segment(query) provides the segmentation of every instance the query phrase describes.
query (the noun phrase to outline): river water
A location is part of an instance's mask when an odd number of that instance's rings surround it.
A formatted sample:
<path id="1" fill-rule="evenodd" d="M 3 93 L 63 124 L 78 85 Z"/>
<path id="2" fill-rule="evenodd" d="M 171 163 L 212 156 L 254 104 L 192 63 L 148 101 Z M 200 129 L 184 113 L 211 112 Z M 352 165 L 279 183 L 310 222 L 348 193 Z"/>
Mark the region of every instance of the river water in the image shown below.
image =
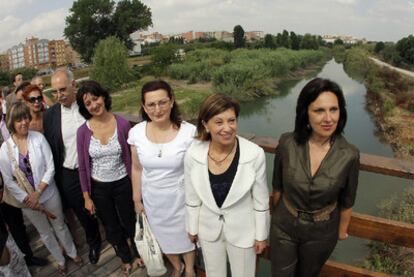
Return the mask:
<path id="1" fill-rule="evenodd" d="M 343 69 L 343 65 L 335 62 L 333 58 L 325 64 L 317 76 L 330 79 L 338 83 L 343 90 L 347 104 L 348 119 L 345 131 L 345 136 L 349 142 L 358 147 L 361 152 L 390 157 L 394 156 L 391 147 L 380 139 L 375 126 L 374 121 L 366 107 L 366 89 L 363 84 L 350 78 Z M 287 81 L 280 86 L 280 94 L 277 96 L 261 98 L 241 105 L 241 113 L 239 119 L 239 133 L 254 133 L 259 136 L 269 136 L 277 138 L 285 132 L 292 131 L 294 127 L 296 101 L 300 91 L 307 82 L 316 76 L 296 81 Z M 394 194 L 403 193 L 404 189 L 413 185 L 411 180 L 365 172 L 360 172 L 358 192 L 354 211 L 375 215 L 379 214 L 378 204 Z M 330 259 L 356 265 L 360 264 L 368 252 L 367 240 L 351 237 L 345 241 L 339 242 Z M 267 154 L 268 181 L 270 186 L 273 164 L 273 155 Z M 261 276 L 268 276 L 268 264 L 264 263 Z"/>

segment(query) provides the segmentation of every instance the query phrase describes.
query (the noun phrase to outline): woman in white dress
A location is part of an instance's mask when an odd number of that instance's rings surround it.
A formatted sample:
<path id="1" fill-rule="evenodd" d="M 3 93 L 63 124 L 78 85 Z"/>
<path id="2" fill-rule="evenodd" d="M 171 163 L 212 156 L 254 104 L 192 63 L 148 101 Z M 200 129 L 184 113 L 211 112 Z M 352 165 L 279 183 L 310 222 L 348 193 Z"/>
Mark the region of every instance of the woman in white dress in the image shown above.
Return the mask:
<path id="1" fill-rule="evenodd" d="M 150 226 L 162 250 L 166 255 L 174 268 L 173 277 L 178 277 L 185 271 L 185 276 L 194 277 L 194 244 L 189 240 L 185 227 L 184 156 L 187 150 L 193 141 L 196 130 L 195 126 L 182 120 L 171 88 L 167 82 L 160 80 L 156 80 L 146 83 L 143 87 L 141 93 L 141 114 L 144 121 L 138 124 L 129 131 L 128 142 L 131 146 L 133 197 L 136 212 L 140 213 L 144 211 L 147 216 Z M 182 254 L 185 265 L 181 263 L 180 256 Z"/>

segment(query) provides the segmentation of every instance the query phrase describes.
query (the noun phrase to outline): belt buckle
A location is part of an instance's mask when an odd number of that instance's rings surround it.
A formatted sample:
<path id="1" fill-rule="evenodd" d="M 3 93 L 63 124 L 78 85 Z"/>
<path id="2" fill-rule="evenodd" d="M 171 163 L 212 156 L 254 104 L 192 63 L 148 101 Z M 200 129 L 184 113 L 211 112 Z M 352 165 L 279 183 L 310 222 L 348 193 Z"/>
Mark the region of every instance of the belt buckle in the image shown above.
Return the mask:
<path id="1" fill-rule="evenodd" d="M 310 222 L 314 222 L 314 218 L 312 213 L 307 212 L 305 211 L 299 210 L 297 211 L 298 215 L 298 219 L 302 219 L 302 220 Z"/>

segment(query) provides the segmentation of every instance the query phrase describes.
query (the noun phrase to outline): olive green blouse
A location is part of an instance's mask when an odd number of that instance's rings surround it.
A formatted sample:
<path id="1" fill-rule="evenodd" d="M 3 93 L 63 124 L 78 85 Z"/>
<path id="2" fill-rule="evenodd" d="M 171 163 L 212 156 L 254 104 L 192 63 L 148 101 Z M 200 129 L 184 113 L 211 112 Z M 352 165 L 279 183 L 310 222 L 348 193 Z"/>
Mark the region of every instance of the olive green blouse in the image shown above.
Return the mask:
<path id="1" fill-rule="evenodd" d="M 286 133 L 281 136 L 275 155 L 273 177 L 273 190 L 280 191 L 287 196 L 287 197 L 297 209 L 308 211 L 312 211 L 320 209 L 337 201 L 340 208 L 349 208 L 354 205 L 357 189 L 359 169 L 359 152 L 357 148 L 347 142 L 345 138 L 340 135 L 336 137 L 330 149 L 321 163 L 319 168 L 312 178 L 311 174 L 308 142 L 302 145 L 298 145 L 294 139 L 293 133 Z"/>

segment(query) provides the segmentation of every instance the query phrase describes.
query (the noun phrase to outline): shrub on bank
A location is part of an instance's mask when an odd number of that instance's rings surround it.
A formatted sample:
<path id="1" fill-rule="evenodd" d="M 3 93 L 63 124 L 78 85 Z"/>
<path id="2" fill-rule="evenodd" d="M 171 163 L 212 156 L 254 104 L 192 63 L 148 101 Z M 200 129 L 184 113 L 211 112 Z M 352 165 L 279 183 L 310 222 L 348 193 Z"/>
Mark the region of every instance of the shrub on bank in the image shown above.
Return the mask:
<path id="1" fill-rule="evenodd" d="M 274 78 L 283 77 L 291 72 L 323 60 L 325 53 L 321 50 L 307 50 L 295 51 L 283 48 L 275 50 L 265 49 L 248 50 L 250 49 L 239 49 L 232 51 L 211 49 L 200 49 L 188 52 L 184 60 L 180 63 L 176 63 L 169 66 L 167 71 L 169 76 L 175 79 L 186 80 L 190 83 L 206 81 L 212 81 L 216 90 L 231 95 L 236 98 L 242 100 L 247 100 L 260 95 L 267 95 L 271 93 L 271 89 L 268 85 L 270 79 Z"/>
<path id="2" fill-rule="evenodd" d="M 414 276 L 414 262 L 413 258 L 414 254 L 414 250 L 409 248 L 396 246 L 378 242 L 372 242 L 369 244 L 370 250 L 370 254 L 363 265 L 370 270 L 385 272 L 383 273 L 407 276 Z M 388 219 L 405 222 L 412 224 L 414 224 L 414 189 L 411 188 L 406 190 L 401 196 L 397 197 L 395 196 L 381 203 L 379 207 L 381 211 L 380 216 Z"/>

